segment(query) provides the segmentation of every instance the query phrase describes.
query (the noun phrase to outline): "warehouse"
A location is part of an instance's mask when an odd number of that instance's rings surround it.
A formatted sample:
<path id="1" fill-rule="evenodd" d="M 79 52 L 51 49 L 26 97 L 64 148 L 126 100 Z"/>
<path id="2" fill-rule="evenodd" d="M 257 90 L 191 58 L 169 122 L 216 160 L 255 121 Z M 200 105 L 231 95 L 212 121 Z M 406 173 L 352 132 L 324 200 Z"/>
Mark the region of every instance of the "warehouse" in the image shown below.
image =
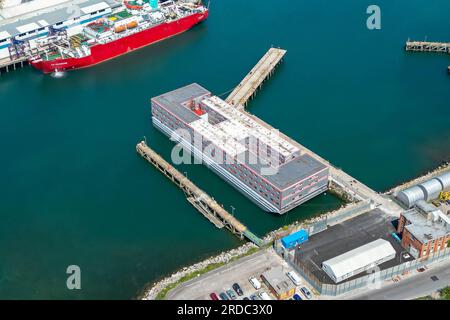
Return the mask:
<path id="1" fill-rule="evenodd" d="M 383 239 L 379 239 L 374 241 L 338 256 L 329 260 L 323 262 L 322 267 L 332 280 L 337 283 L 359 274 L 387 261 L 394 259 L 396 255 L 396 252 L 392 245 L 387 241 Z"/>

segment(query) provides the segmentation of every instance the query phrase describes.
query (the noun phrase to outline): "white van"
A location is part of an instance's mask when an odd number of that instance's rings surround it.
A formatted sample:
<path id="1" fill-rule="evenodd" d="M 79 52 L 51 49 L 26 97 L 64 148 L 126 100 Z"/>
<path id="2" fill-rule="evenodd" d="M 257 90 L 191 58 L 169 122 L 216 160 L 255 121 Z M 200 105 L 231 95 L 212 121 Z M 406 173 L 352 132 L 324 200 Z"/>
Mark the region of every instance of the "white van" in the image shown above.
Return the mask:
<path id="1" fill-rule="evenodd" d="M 261 283 L 255 278 L 250 278 L 249 281 L 256 290 L 259 290 L 261 287 Z"/>
<path id="2" fill-rule="evenodd" d="M 293 271 L 291 271 L 286 274 L 291 281 L 297 286 L 301 285 L 301 280 L 297 274 Z"/>
<path id="3" fill-rule="evenodd" d="M 272 300 L 268 294 L 264 291 L 259 294 L 259 295 L 262 300 Z"/>

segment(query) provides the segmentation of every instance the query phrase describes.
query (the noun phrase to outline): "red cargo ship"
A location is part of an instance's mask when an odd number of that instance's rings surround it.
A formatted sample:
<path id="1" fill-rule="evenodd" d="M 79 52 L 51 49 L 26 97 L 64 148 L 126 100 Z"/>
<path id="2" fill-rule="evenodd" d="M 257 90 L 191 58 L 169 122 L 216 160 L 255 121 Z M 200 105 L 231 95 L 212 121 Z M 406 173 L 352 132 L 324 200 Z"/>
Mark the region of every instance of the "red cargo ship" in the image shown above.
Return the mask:
<path id="1" fill-rule="evenodd" d="M 208 18 L 209 10 L 201 4 L 171 1 L 163 3 L 156 8 L 151 8 L 148 4 L 137 10 L 131 10 L 124 6 L 114 13 L 89 24 L 83 28 L 83 32 L 67 38 L 59 36 L 45 43 L 45 52 L 33 57 L 29 61 L 32 66 L 46 73 L 50 73 L 89 67 L 165 39 L 179 34 L 189 29 Z"/>

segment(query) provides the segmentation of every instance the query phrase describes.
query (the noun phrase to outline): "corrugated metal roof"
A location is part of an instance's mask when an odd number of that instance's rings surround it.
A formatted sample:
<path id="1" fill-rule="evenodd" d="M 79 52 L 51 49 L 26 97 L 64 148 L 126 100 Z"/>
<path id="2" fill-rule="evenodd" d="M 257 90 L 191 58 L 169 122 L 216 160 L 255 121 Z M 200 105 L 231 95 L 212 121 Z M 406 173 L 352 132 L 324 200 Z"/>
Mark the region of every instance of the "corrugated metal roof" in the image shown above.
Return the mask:
<path id="1" fill-rule="evenodd" d="M 444 189 L 446 189 L 450 187 L 450 172 L 448 172 L 444 174 L 437 177 L 435 178 L 438 179 L 440 181 L 443 186 Z"/>
<path id="2" fill-rule="evenodd" d="M 345 253 L 322 263 L 330 269 L 337 279 L 375 263 L 392 255 L 396 255 L 396 252 L 392 245 L 386 240 L 382 239 L 379 239 L 372 242 Z"/>
<path id="3" fill-rule="evenodd" d="M 397 195 L 397 199 L 410 208 L 418 201 L 423 200 L 425 199 L 425 195 L 422 189 L 418 186 L 414 186 L 414 187 L 409 188 L 399 192 Z"/>

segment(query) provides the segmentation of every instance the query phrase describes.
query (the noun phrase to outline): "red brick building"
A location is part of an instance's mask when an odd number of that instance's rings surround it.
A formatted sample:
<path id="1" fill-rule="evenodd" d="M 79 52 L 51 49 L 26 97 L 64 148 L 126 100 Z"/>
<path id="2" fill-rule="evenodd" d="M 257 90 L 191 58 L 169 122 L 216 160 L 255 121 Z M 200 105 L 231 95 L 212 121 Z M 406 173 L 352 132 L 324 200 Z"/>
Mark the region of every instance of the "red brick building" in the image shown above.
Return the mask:
<path id="1" fill-rule="evenodd" d="M 431 204 L 422 201 L 417 204 L 415 209 L 404 212 L 400 218 L 398 226 L 398 233 L 402 234 L 402 246 L 410 252 L 415 258 L 426 258 L 431 254 L 438 252 L 447 248 L 450 240 L 450 218 Z"/>

